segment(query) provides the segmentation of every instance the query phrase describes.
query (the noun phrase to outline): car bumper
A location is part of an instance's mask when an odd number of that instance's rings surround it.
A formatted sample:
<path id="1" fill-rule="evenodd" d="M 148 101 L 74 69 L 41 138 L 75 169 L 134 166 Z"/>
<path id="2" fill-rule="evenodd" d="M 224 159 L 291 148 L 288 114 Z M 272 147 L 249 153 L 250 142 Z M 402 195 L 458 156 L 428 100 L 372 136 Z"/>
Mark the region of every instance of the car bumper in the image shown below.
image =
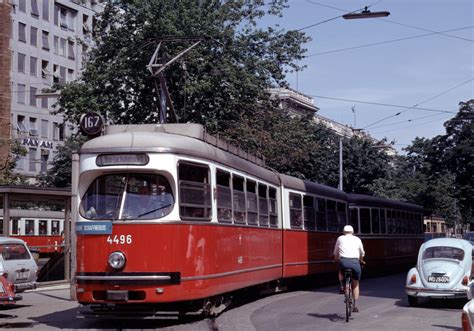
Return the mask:
<path id="1" fill-rule="evenodd" d="M 30 289 L 36 289 L 37 287 L 37 283 L 35 282 L 29 282 L 25 283 L 20 283 L 14 284 L 15 292 L 22 291 Z"/>
<path id="2" fill-rule="evenodd" d="M 13 302 L 22 300 L 22 296 L 20 295 L 13 295 L 9 296 L 4 296 L 0 297 L 0 303 Z"/>
<path id="3" fill-rule="evenodd" d="M 407 295 L 417 297 L 443 298 L 467 298 L 467 289 L 431 289 L 415 287 L 410 287 L 406 286 L 405 289 Z"/>

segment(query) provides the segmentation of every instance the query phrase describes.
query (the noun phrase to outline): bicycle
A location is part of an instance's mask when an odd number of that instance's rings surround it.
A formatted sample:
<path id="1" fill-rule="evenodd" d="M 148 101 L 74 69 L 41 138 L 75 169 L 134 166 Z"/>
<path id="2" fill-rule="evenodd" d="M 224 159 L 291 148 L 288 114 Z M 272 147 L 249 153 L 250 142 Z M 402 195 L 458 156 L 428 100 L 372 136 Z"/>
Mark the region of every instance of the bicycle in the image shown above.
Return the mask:
<path id="1" fill-rule="evenodd" d="M 346 308 L 346 322 L 349 322 L 349 319 L 351 315 L 353 307 L 352 288 L 352 269 L 344 269 L 344 294 L 345 300 L 344 300 Z"/>

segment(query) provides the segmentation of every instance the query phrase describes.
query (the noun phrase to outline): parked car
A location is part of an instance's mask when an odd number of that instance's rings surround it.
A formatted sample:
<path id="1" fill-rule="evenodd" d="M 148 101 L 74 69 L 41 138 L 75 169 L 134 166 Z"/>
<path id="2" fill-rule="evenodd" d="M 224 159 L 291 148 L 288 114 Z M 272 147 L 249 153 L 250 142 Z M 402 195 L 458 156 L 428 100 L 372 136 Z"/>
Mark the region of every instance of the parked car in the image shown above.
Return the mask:
<path id="1" fill-rule="evenodd" d="M 419 302 L 419 298 L 466 298 L 472 270 L 473 247 L 470 242 L 463 239 L 449 238 L 440 238 L 427 241 L 420 248 L 416 267 L 409 270 L 406 280 L 406 292 L 410 306 L 417 306 Z"/>
<path id="2" fill-rule="evenodd" d="M 462 330 L 465 331 L 472 331 L 474 328 L 474 283 L 470 283 L 468 289 L 467 296 L 469 300 L 463 307 L 462 314 Z"/>
<path id="3" fill-rule="evenodd" d="M 0 306 L 11 305 L 16 303 L 16 301 L 22 300 L 22 297 L 14 292 L 14 285 L 10 282 L 4 276 L 0 276 Z"/>
<path id="4" fill-rule="evenodd" d="M 38 267 L 25 242 L 20 239 L 8 237 L 0 237 L 0 275 L 3 275 L 9 282 L 13 283 L 16 292 L 22 292 L 28 289 L 36 288 L 36 282 Z"/>

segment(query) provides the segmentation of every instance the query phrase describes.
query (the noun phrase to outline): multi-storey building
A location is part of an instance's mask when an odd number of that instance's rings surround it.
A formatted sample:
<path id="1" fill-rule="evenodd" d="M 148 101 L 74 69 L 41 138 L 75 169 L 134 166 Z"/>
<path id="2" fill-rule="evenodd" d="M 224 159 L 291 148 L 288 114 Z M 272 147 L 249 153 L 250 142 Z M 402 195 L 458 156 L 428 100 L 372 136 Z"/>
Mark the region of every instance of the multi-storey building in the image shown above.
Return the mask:
<path id="1" fill-rule="evenodd" d="M 52 87 L 54 83 L 63 84 L 78 78 L 87 49 L 91 44 L 92 23 L 97 5 L 89 0 L 74 1 L 62 0 L 0 0 L 0 22 L 1 26 L 0 43 L 0 53 L 2 57 L 0 64 L 0 114 L 3 128 L 10 128 L 9 132 L 0 131 L 3 142 L 15 139 L 29 152 L 17 162 L 16 171 L 31 178 L 46 171 L 59 146 L 70 133 L 72 129 L 64 120 L 61 115 L 52 115 L 51 111 L 55 108 L 55 96 L 43 92 Z M 8 151 L 4 147 L 1 151 L 3 158 Z"/>

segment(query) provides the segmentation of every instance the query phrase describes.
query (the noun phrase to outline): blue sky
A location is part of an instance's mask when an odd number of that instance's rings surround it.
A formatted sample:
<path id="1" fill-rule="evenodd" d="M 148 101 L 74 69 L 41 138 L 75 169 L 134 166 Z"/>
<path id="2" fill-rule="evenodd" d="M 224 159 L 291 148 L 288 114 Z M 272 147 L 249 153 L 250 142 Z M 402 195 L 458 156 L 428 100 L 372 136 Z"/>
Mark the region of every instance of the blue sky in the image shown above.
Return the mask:
<path id="1" fill-rule="evenodd" d="M 323 6 L 329 6 L 349 11 L 356 10 L 372 4 L 371 11 L 389 11 L 391 15 L 382 19 L 345 20 L 341 17 L 303 30 L 313 39 L 306 45 L 308 57 L 300 63 L 307 66 L 302 72 L 289 74 L 287 80 L 291 87 L 313 97 L 321 115 L 345 124 L 364 129 L 377 139 L 386 138 L 395 141 L 395 147 L 399 150 L 411 143 L 416 136 L 429 138 L 444 133 L 443 123 L 455 114 L 437 112 L 432 110 L 456 112 L 460 101 L 466 101 L 474 97 L 474 0 L 392 0 L 365 2 L 358 0 L 290 0 L 282 18 L 272 18 L 264 23 L 277 24 L 286 29 L 298 29 L 342 15 L 343 11 Z M 377 45 L 341 51 L 341 49 L 417 36 L 431 34 L 431 35 Z M 402 108 L 368 104 L 369 103 L 406 106 Z M 351 101 L 334 100 L 328 98 L 355 100 Z M 355 118 L 351 109 L 355 104 Z M 443 32 L 447 35 L 440 34 L 432 32 Z M 427 108 L 431 111 L 416 108 Z"/>

